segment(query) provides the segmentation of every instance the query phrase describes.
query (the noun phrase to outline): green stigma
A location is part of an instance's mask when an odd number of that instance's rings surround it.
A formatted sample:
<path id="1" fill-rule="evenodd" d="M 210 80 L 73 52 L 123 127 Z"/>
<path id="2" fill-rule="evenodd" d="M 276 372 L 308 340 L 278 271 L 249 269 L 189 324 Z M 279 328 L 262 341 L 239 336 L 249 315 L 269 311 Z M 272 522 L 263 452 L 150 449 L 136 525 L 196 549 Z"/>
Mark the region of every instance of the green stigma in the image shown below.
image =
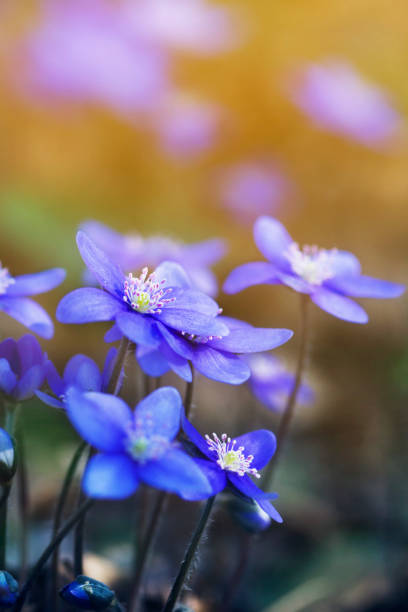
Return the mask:
<path id="1" fill-rule="evenodd" d="M 129 447 L 129 451 L 132 456 L 137 459 L 142 459 L 145 457 L 149 444 L 148 438 L 143 437 L 138 438 L 134 439 Z"/>
<path id="2" fill-rule="evenodd" d="M 148 292 L 140 292 L 140 293 L 135 301 L 135 306 L 134 306 L 138 311 L 143 313 L 148 311 L 149 310 L 150 300 L 150 296 Z"/>

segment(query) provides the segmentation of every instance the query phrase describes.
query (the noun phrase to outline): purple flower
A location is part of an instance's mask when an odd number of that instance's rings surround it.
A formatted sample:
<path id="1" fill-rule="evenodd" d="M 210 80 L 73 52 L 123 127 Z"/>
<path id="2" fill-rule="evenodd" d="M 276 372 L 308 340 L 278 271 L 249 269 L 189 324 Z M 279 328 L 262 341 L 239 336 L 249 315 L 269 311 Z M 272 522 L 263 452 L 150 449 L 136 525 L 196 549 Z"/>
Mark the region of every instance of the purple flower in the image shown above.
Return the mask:
<path id="1" fill-rule="evenodd" d="M 400 296 L 406 288 L 402 285 L 362 275 L 359 261 L 353 254 L 335 249 L 328 250 L 306 245 L 301 249 L 292 239 L 282 224 L 271 217 L 264 216 L 257 219 L 254 226 L 254 236 L 257 246 L 269 262 L 256 262 L 245 264 L 233 270 L 224 283 L 225 293 L 236 293 L 250 286 L 260 284 L 283 284 L 298 292 L 309 295 L 311 300 L 318 306 L 330 314 L 341 319 L 356 323 L 365 323 L 369 320 L 367 313 L 349 297 L 374 298 L 392 298 Z"/>
<path id="2" fill-rule="evenodd" d="M 211 379 L 229 384 L 238 385 L 246 381 L 250 375 L 250 368 L 242 355 L 273 349 L 287 342 L 293 335 L 292 331 L 285 329 L 256 328 L 245 322 L 219 315 L 218 320 L 223 323 L 228 331 L 226 335 L 200 335 L 179 333 L 169 330 L 158 324 L 158 329 L 162 337 L 160 344 L 156 347 L 139 346 L 136 353 L 138 361 L 143 371 L 152 376 L 160 376 L 170 369 L 187 381 L 191 381 L 191 372 L 188 362 L 192 364 L 198 372 Z"/>
<path id="3" fill-rule="evenodd" d="M 295 381 L 295 375 L 288 372 L 279 359 L 269 354 L 265 353 L 261 354 L 252 355 L 247 358 L 251 373 L 248 383 L 252 392 L 259 401 L 269 409 L 275 412 L 283 412 L 289 395 L 294 387 Z M 314 400 L 314 394 L 311 388 L 305 384 L 301 384 L 297 396 L 297 401 L 302 404 L 309 403 Z"/>
<path id="4" fill-rule="evenodd" d="M 34 394 L 43 384 L 45 380 L 46 370 L 49 363 L 46 353 L 44 353 L 36 338 L 30 335 L 26 335 L 16 341 L 11 337 L 0 343 L 0 391 L 8 398 L 16 402 L 18 402 L 30 399 Z"/>
<path id="5" fill-rule="evenodd" d="M 209 497 L 212 493 L 210 485 L 193 458 L 189 457 L 180 447 L 175 438 L 179 431 L 182 407 L 181 397 L 176 389 L 169 387 L 160 388 L 149 395 L 140 402 L 133 413 L 123 400 L 113 395 L 94 392 L 84 393 L 73 387 L 67 393 L 66 405 L 69 418 L 76 429 L 86 441 L 101 452 L 93 456 L 87 465 L 82 484 L 85 493 L 91 497 L 117 499 L 128 497 L 137 489 L 140 481 L 156 488 L 176 493 L 184 499 L 193 500 Z"/>
<path id="6" fill-rule="evenodd" d="M 308 64 L 297 74 L 297 80 L 292 83 L 291 94 L 293 102 L 311 118 L 318 126 L 347 136 L 367 146 L 376 147 L 391 140 L 396 133 L 401 123 L 401 118 L 392 105 L 386 94 L 377 87 L 366 82 L 351 65 L 341 61 L 327 61 L 323 64 Z"/>
<path id="7" fill-rule="evenodd" d="M 92 391 L 103 392 L 107 390 L 112 372 L 117 351 L 114 347 L 108 351 L 105 361 L 104 367 L 101 373 L 97 364 L 92 359 L 87 356 L 82 354 L 78 354 L 72 357 L 65 366 L 63 377 L 60 376 L 53 363 L 49 360 L 46 370 L 46 380 L 54 396 L 48 394 L 41 391 L 37 391 L 36 395 L 47 405 L 58 408 L 64 408 L 66 393 L 70 387 L 75 387 L 83 392 Z"/>
<path id="8" fill-rule="evenodd" d="M 213 239 L 191 244 L 187 244 L 162 236 L 152 236 L 144 239 L 140 234 L 132 233 L 123 235 L 96 221 L 89 221 L 81 224 L 81 229 L 117 264 L 125 271 L 136 270 L 146 265 L 156 267 L 163 262 L 169 260 L 176 262 L 182 265 L 191 279 L 194 287 L 207 294 L 213 296 L 217 295 L 218 289 L 216 277 L 211 271 L 209 267 L 218 261 L 225 253 L 226 248 L 224 242 L 218 239 Z"/>
<path id="9" fill-rule="evenodd" d="M 48 339 L 52 337 L 54 329 L 52 321 L 44 309 L 39 305 L 28 297 L 26 297 L 46 292 L 58 286 L 65 279 L 65 270 L 58 268 L 50 269 L 42 272 L 12 277 L 9 273 L 8 269 L 0 266 L 0 309 L 21 323 L 34 332 L 43 337 Z"/>
<path id="10" fill-rule="evenodd" d="M 227 208 L 242 222 L 248 222 L 260 214 L 275 213 L 289 192 L 289 183 L 273 163 L 247 162 L 238 164 L 227 169 L 223 173 L 219 181 L 219 190 L 222 203 Z"/>
<path id="11" fill-rule="evenodd" d="M 191 441 L 199 450 L 205 458 L 196 458 L 197 463 L 207 476 L 212 488 L 212 494 L 215 495 L 220 492 L 228 485 L 242 495 L 256 501 L 267 514 L 277 522 L 282 522 L 282 518 L 268 500 L 277 496 L 274 494 L 266 494 L 254 484 L 250 476 L 260 478 L 259 470 L 267 464 L 274 454 L 276 447 L 276 439 L 273 433 L 267 430 L 257 430 L 232 439 L 224 433 L 220 438 L 214 433 L 203 437 L 195 428 L 187 418 L 183 417 L 183 430 Z"/>
<path id="12" fill-rule="evenodd" d="M 77 237 L 78 248 L 84 261 L 103 289 L 87 287 L 75 290 L 62 299 L 57 309 L 57 320 L 66 323 L 85 323 L 99 321 L 115 321 L 116 329 L 134 343 L 156 347 L 162 339 L 159 331 L 173 330 L 190 334 L 204 335 L 223 335 L 228 333 L 228 329 L 222 322 L 214 319 L 220 308 L 211 298 L 197 291 L 190 289 L 187 277 L 183 269 L 176 263 L 164 262 L 150 276 L 146 267 L 138 278 L 130 274 L 126 278 L 121 269 L 100 250 L 84 232 L 78 232 Z"/>

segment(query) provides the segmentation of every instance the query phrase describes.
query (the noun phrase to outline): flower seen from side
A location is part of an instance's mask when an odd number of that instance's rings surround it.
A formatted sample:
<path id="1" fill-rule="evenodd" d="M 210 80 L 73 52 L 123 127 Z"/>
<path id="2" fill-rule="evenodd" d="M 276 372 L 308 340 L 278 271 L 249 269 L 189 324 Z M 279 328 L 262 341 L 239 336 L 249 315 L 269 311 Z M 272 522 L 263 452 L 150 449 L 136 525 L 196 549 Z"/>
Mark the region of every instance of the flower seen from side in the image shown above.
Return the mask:
<path id="1" fill-rule="evenodd" d="M 14 402 L 20 402 L 31 398 L 37 390 L 41 388 L 45 380 L 47 368 L 50 362 L 35 337 L 27 334 L 17 341 L 11 338 L 9 338 L 0 343 L 0 392 L 7 399 Z"/>

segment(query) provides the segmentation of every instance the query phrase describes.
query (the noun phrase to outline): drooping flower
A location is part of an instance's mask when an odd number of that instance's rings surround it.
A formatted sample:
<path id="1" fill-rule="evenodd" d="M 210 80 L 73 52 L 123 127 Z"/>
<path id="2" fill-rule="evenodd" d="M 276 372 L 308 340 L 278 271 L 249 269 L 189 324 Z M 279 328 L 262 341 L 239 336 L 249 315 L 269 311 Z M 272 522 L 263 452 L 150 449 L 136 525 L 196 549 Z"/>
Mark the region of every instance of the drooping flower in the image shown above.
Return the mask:
<path id="1" fill-rule="evenodd" d="M 390 141 L 396 134 L 401 123 L 401 117 L 393 106 L 387 94 L 379 88 L 365 81 L 352 66 L 343 61 L 327 61 L 320 64 L 309 64 L 299 70 L 291 85 L 291 97 L 294 103 L 314 121 L 319 127 L 342 134 L 370 147 L 377 147 Z"/>
<path id="2" fill-rule="evenodd" d="M 63 282 L 65 275 L 65 270 L 58 268 L 51 269 L 38 273 L 22 275 L 13 278 L 9 273 L 8 269 L 0 265 L 0 311 L 4 312 L 21 323 L 32 331 L 43 337 L 48 339 L 52 337 L 54 329 L 52 321 L 44 309 L 38 304 L 28 297 L 46 292 L 54 288 Z"/>
<path id="3" fill-rule="evenodd" d="M 293 240 L 281 223 L 274 218 L 262 216 L 254 224 L 254 238 L 259 249 L 270 262 L 254 262 L 242 265 L 232 271 L 226 280 L 223 288 L 226 293 L 236 293 L 248 287 L 259 284 L 283 284 L 298 292 L 309 295 L 311 300 L 318 306 L 330 314 L 341 319 L 356 323 L 366 323 L 369 317 L 362 307 L 349 298 L 392 298 L 400 296 L 406 288 L 402 285 L 362 275 L 360 263 L 354 255 L 346 251 L 321 249 L 315 246 L 306 246 L 301 249 Z"/>
<path id="4" fill-rule="evenodd" d="M 190 277 L 194 287 L 213 297 L 218 293 L 217 280 L 209 268 L 225 254 L 226 247 L 223 241 L 219 239 L 213 239 L 191 244 L 187 244 L 162 236 L 152 236 L 144 239 L 140 234 L 132 233 L 123 235 L 96 221 L 89 221 L 81 224 L 81 229 L 95 242 L 96 246 L 103 250 L 108 256 L 126 272 L 139 269 L 146 265 L 155 268 L 164 261 L 173 261 L 182 265 Z"/>
<path id="5" fill-rule="evenodd" d="M 193 500 L 206 498 L 212 494 L 210 485 L 193 458 L 186 454 L 175 439 L 179 431 L 182 407 L 181 396 L 175 388 L 163 387 L 150 394 L 139 403 L 133 413 L 122 399 L 112 395 L 95 392 L 84 393 L 73 387 L 67 391 L 66 405 L 69 418 L 76 429 L 86 441 L 100 451 L 88 463 L 84 476 L 82 486 L 87 495 L 97 498 L 118 499 L 127 497 L 135 491 L 141 481 L 153 487 L 175 493 L 184 499 Z"/>
<path id="6" fill-rule="evenodd" d="M 112 262 L 104 252 L 98 248 L 86 234 L 80 231 L 77 235 L 77 243 L 81 256 L 91 272 L 101 285 L 102 289 L 88 287 L 75 290 L 62 299 L 57 309 L 57 320 L 66 323 L 85 323 L 97 321 L 114 321 L 121 333 L 135 343 L 150 346 L 157 346 L 161 339 L 157 326 L 191 334 L 223 335 L 228 333 L 226 326 L 214 318 L 220 309 L 214 301 L 203 293 L 190 289 L 185 273 L 177 263 L 163 262 L 150 276 L 145 269 L 139 277 L 125 276 L 119 266 Z"/>
<path id="7" fill-rule="evenodd" d="M 247 359 L 251 373 L 248 383 L 252 392 L 261 403 L 269 409 L 275 412 L 283 412 L 288 398 L 295 384 L 295 375 L 289 372 L 278 358 L 272 355 L 266 353 L 262 354 L 250 355 Z M 310 403 L 314 399 L 314 394 L 311 388 L 305 384 L 301 384 L 297 394 L 297 401 L 302 404 Z"/>
<path id="8" fill-rule="evenodd" d="M 206 475 L 211 484 L 213 496 L 228 486 L 251 500 L 255 500 L 263 510 L 273 519 L 278 522 L 282 522 L 282 518 L 269 501 L 276 494 L 266 494 L 254 484 L 250 477 L 260 478 L 259 470 L 267 464 L 274 454 L 276 447 L 276 439 L 273 433 L 267 430 L 257 430 L 232 439 L 224 432 L 220 437 L 215 433 L 203 437 L 184 415 L 182 425 L 185 433 L 189 439 L 198 449 L 204 457 L 195 459 L 202 470 Z"/>
<path id="9" fill-rule="evenodd" d="M 59 374 L 53 363 L 49 361 L 46 368 L 46 380 L 54 396 L 50 395 L 42 391 L 37 391 L 36 395 L 47 405 L 58 408 L 64 408 L 64 404 L 67 390 L 71 387 L 75 387 L 84 392 L 90 391 L 103 392 L 107 391 L 117 352 L 116 348 L 111 348 L 108 352 L 105 361 L 104 367 L 101 374 L 98 366 L 92 358 L 82 354 L 78 354 L 72 357 L 67 363 L 62 378 Z"/>
<path id="10" fill-rule="evenodd" d="M 17 402 L 26 400 L 31 398 L 44 382 L 49 361 L 35 337 L 29 335 L 25 335 L 17 341 L 11 338 L 9 338 L 0 343 L 0 393 L 4 394 L 8 399 Z"/>
<path id="11" fill-rule="evenodd" d="M 111 612 L 122 609 L 118 606 L 116 607 L 117 600 L 114 592 L 106 585 L 99 581 L 84 575 L 78 575 L 75 580 L 63 587 L 59 593 L 60 597 L 69 604 L 76 606 L 78 608 L 88 610 L 108 610 Z"/>

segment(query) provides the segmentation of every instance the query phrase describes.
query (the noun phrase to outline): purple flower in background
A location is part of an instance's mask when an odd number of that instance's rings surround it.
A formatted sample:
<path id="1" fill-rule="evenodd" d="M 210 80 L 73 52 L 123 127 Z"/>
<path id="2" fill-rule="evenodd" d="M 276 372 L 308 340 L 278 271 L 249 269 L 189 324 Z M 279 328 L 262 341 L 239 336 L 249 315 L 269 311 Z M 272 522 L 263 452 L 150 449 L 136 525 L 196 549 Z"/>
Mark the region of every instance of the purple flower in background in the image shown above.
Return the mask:
<path id="1" fill-rule="evenodd" d="M 211 298 L 200 292 L 191 289 L 184 271 L 177 263 L 164 262 L 151 275 L 145 267 L 139 277 L 134 277 L 131 273 L 126 277 L 121 270 L 103 251 L 99 249 L 85 233 L 80 231 L 77 235 L 77 243 L 81 256 L 91 272 L 101 285 L 102 289 L 88 287 L 74 290 L 62 299 L 57 309 L 57 320 L 66 323 L 84 323 L 100 321 L 115 321 L 115 327 L 133 343 L 156 347 L 161 338 L 158 328 L 160 323 L 160 330 L 174 330 L 190 334 L 204 335 L 223 335 L 228 333 L 228 329 L 222 322 L 215 319 L 220 307 Z"/>
<path id="2" fill-rule="evenodd" d="M 295 384 L 295 375 L 288 372 L 279 359 L 274 356 L 265 353 L 252 355 L 247 358 L 251 373 L 248 383 L 252 392 L 259 401 L 269 409 L 275 412 L 283 412 L 288 398 Z M 314 398 L 314 394 L 311 388 L 305 384 L 301 384 L 297 396 L 297 400 L 300 404 L 304 404 L 312 402 Z"/>
<path id="3" fill-rule="evenodd" d="M 203 437 L 185 416 L 182 423 L 184 432 L 205 458 L 196 458 L 197 463 L 210 482 L 213 496 L 222 491 L 228 485 L 246 497 L 256 501 L 262 509 L 277 522 L 282 522 L 282 518 L 276 510 L 268 500 L 276 495 L 267 495 L 253 483 L 250 476 L 260 478 L 259 470 L 267 464 L 274 454 L 276 447 L 276 439 L 273 433 L 267 430 L 257 430 L 232 439 L 224 433 L 220 438 L 214 433 Z"/>
<path id="4" fill-rule="evenodd" d="M 184 499 L 193 500 L 209 497 L 212 491 L 207 479 L 194 460 L 183 451 L 175 440 L 180 428 L 182 406 L 181 397 L 176 389 L 169 387 L 163 387 L 150 394 L 139 403 L 133 413 L 123 400 L 113 395 L 93 392 L 84 393 L 75 388 L 68 390 L 66 402 L 68 416 L 76 429 L 86 441 L 101 452 L 93 456 L 88 463 L 84 476 L 82 486 L 87 495 L 97 498 L 120 499 L 130 496 L 137 488 L 141 481 L 153 487 L 175 493 Z"/>
<path id="5" fill-rule="evenodd" d="M 32 331 L 43 337 L 48 339 L 52 337 L 54 329 L 52 321 L 44 309 L 39 305 L 28 297 L 49 291 L 62 283 L 65 277 L 65 270 L 58 268 L 51 269 L 37 273 L 12 277 L 9 273 L 8 269 L 0 265 L 0 311 L 4 312 L 21 323 Z"/>
<path id="6" fill-rule="evenodd" d="M 225 170 L 221 176 L 218 184 L 219 188 L 219 195 L 223 204 L 227 208 L 242 222 L 247 222 L 254 219 L 257 215 L 268 213 L 275 213 L 287 195 L 289 190 L 288 182 L 280 171 L 272 163 L 248 162 L 235 165 Z"/>
<path id="7" fill-rule="evenodd" d="M 375 147 L 391 140 L 396 133 L 401 122 L 401 117 L 393 107 L 386 93 L 375 86 L 365 81 L 351 65 L 340 61 L 327 61 L 321 64 L 309 64 L 299 71 L 291 86 L 291 95 L 293 102 L 313 120 L 318 126 L 347 136 L 367 146 Z"/>
<path id="8" fill-rule="evenodd" d="M 224 292 L 229 293 L 236 293 L 250 286 L 260 284 L 283 284 L 298 292 L 309 295 L 315 304 L 330 314 L 341 319 L 356 323 L 365 323 L 369 320 L 367 313 L 349 297 L 366 298 L 392 298 L 400 296 L 406 288 L 402 285 L 362 275 L 359 261 L 353 254 L 335 249 L 327 250 L 312 246 L 305 246 L 301 249 L 294 241 L 280 222 L 270 217 L 264 216 L 256 220 L 254 227 L 254 238 L 259 249 L 269 262 L 252 262 L 238 267 L 229 275 L 224 284 Z"/>
<path id="9" fill-rule="evenodd" d="M 46 353 L 44 353 L 36 338 L 30 335 L 25 335 L 17 341 L 10 338 L 0 343 L 0 391 L 8 398 L 16 402 L 23 401 L 31 398 L 34 394 L 43 384 L 45 380 L 46 370 L 49 363 Z"/>
<path id="10" fill-rule="evenodd" d="M 71 387 L 75 387 L 83 392 L 92 391 L 103 392 L 107 390 L 111 375 L 113 370 L 114 362 L 117 352 L 116 348 L 112 348 L 108 351 L 102 373 L 94 360 L 83 354 L 78 354 L 72 357 L 65 366 L 63 377 L 60 376 L 53 363 L 49 360 L 46 370 L 46 380 L 54 396 L 41 391 L 37 391 L 36 395 L 47 405 L 58 408 L 64 408 L 64 404 L 67 390 Z"/>
<path id="11" fill-rule="evenodd" d="M 211 271 L 209 267 L 218 261 L 225 253 L 226 248 L 224 242 L 219 239 L 213 239 L 191 244 L 186 244 L 176 241 L 164 236 L 152 236 L 144 239 L 140 234 L 127 234 L 123 235 L 96 221 L 89 221 L 81 224 L 81 228 L 95 243 L 101 249 L 117 264 L 126 272 L 139 269 L 147 265 L 155 268 L 164 261 L 173 261 L 182 265 L 191 279 L 194 287 L 207 294 L 213 296 L 217 295 L 218 289 L 216 277 Z M 89 274 L 89 280 L 93 278 Z"/>

